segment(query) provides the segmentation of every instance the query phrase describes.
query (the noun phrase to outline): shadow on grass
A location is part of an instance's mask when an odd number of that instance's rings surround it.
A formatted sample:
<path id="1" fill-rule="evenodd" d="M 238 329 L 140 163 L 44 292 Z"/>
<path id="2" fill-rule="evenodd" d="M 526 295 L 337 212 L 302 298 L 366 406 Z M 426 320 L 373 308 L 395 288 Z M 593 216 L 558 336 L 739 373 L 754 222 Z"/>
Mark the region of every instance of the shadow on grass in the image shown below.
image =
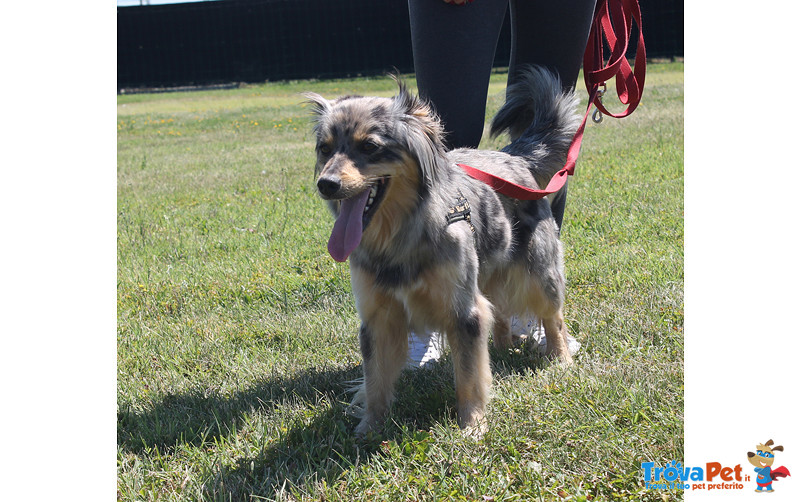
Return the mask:
<path id="1" fill-rule="evenodd" d="M 311 420 L 290 428 L 287 433 L 253 456 L 238 459 L 235 466 L 221 468 L 205 486 L 206 492 L 210 499 L 246 498 L 253 495 L 273 499 L 281 492 L 295 492 L 310 498 L 314 496 L 314 487 L 323 481 L 329 488 L 346 482 L 342 475 L 368 463 L 377 455 L 384 455 L 386 441 L 402 444 L 414 436 L 416 431 L 432 429 L 435 424 L 455 420 L 455 397 L 449 370 L 446 364 L 439 368 L 415 372 L 405 372 L 398 381 L 397 398 L 381 433 L 369 436 L 366 440 L 357 440 L 352 432 L 359 419 L 347 415 L 346 406 L 341 399 L 329 405 L 318 408 Z"/>
<path id="2" fill-rule="evenodd" d="M 292 376 L 271 378 L 249 388 L 229 395 L 204 394 L 200 392 L 166 396 L 145 412 L 123 410 L 118 413 L 118 443 L 122 449 L 135 454 L 151 455 L 154 449 L 161 456 L 183 446 L 202 448 L 226 438 L 234 438 L 250 417 L 257 413 L 270 413 L 295 400 L 313 409 L 313 414 L 291 418 L 289 426 L 252 455 L 237 458 L 234 464 L 209 466 L 203 477 L 203 490 L 212 499 L 247 499 L 251 494 L 270 497 L 284 489 L 305 492 L 321 481 L 332 487 L 344 472 L 367 462 L 381 451 L 383 441 L 402 442 L 419 430 L 428 431 L 436 424 L 455 423 L 455 392 L 452 382 L 452 362 L 446 357 L 431 369 L 403 373 L 397 384 L 396 400 L 382 433 L 366 440 L 356 440 L 352 434 L 358 419 L 347 414 L 348 384 L 362 375 L 360 367 L 340 370 L 308 370 Z M 529 355 L 494 354 L 496 379 L 534 367 Z"/>
<path id="3" fill-rule="evenodd" d="M 257 412 L 269 412 L 292 399 L 300 401 L 316 401 L 325 396 L 344 397 L 349 382 L 361 376 L 360 368 L 345 369 L 311 369 L 285 377 L 275 377 L 264 380 L 248 388 L 227 395 L 199 390 L 180 394 L 171 394 L 154 403 L 145 411 L 119 409 L 117 417 L 117 440 L 122 449 L 136 454 L 156 448 L 161 452 L 167 451 L 179 445 L 199 446 L 218 438 L 235 433 L 249 416 Z"/>

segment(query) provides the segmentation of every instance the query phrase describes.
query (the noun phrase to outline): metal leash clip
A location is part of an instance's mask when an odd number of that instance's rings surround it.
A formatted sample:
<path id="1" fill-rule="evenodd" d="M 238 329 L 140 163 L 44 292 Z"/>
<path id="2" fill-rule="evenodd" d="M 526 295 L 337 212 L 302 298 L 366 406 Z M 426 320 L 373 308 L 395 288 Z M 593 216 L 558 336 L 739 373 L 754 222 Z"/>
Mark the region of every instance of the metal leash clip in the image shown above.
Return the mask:
<path id="1" fill-rule="evenodd" d="M 592 115 L 592 119 L 594 123 L 600 124 L 603 120 L 603 114 L 600 109 L 596 107 Z M 598 89 L 596 98 L 602 102 L 602 98 L 606 91 L 606 85 L 604 82 Z"/>

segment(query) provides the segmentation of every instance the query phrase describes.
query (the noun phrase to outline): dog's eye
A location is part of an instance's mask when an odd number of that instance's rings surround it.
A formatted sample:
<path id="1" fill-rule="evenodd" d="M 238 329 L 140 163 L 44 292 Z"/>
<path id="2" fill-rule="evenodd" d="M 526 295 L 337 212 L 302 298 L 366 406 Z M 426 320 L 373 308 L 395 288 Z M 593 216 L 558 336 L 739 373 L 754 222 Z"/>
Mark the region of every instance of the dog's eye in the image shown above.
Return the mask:
<path id="1" fill-rule="evenodd" d="M 375 143 L 371 141 L 365 141 L 360 144 L 360 150 L 363 152 L 368 154 L 376 152 L 378 150 L 379 146 Z"/>
<path id="2" fill-rule="evenodd" d="M 332 149 L 330 145 L 326 144 L 321 144 L 323 145 L 319 145 L 318 149 L 321 154 L 325 155 L 329 155 L 332 151 Z"/>

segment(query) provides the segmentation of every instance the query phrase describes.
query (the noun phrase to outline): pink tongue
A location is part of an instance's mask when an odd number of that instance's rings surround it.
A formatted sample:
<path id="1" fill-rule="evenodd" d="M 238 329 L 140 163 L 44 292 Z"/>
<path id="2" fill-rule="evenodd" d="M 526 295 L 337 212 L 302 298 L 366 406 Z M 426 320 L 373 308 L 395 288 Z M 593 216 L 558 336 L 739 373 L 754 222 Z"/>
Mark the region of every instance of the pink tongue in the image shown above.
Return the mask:
<path id="1" fill-rule="evenodd" d="M 344 262 L 358 245 L 361 239 L 363 230 L 362 223 L 364 209 L 368 200 L 370 191 L 368 189 L 349 199 L 345 199 L 341 201 L 339 215 L 335 222 L 328 244 L 328 250 L 330 254 L 336 261 Z"/>

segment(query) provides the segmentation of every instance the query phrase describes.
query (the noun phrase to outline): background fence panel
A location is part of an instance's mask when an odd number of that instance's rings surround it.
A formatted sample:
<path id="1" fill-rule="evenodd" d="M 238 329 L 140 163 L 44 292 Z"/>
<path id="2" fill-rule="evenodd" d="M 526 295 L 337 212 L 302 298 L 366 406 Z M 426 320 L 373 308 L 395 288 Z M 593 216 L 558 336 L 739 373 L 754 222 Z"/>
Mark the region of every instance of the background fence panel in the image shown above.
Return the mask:
<path id="1" fill-rule="evenodd" d="M 222 0 L 218 1 L 149 6 L 123 7 L 117 8 L 117 89 L 129 88 L 186 86 L 308 78 L 326 78 L 383 73 L 395 69 L 404 72 L 413 72 L 407 0 Z M 641 0 L 643 22 L 649 57 L 671 58 L 683 56 L 683 3 L 675 0 L 654 1 Z M 509 25 L 507 18 L 498 46 L 495 66 L 507 66 L 510 47 Z"/>

